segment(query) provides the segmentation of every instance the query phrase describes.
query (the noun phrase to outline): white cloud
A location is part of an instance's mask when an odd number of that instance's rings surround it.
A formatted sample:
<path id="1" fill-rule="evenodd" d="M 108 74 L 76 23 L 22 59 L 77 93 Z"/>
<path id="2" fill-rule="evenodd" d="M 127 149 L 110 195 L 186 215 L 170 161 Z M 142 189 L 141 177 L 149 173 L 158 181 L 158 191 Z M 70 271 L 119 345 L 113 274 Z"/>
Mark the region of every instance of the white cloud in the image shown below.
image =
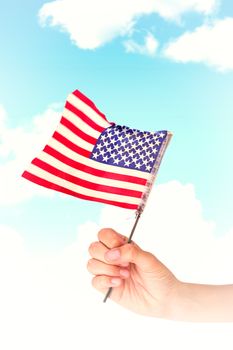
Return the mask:
<path id="1" fill-rule="evenodd" d="M 91 287 L 91 277 L 86 269 L 89 244 L 97 238 L 97 232 L 100 227 L 112 227 L 128 235 L 131 229 L 133 212 L 108 206 L 104 206 L 99 223 L 88 222 L 78 227 L 76 242 L 59 253 L 35 255 L 29 254 L 24 247 L 20 234 L 5 226 L 0 226 L 0 279 L 1 283 L 0 296 L 0 321 L 1 327 L 0 348 L 10 350 L 20 349 L 29 350 L 45 349 L 70 350 L 82 348 L 110 349 L 118 349 L 123 346 L 138 349 L 143 347 L 149 350 L 156 348 L 166 350 L 176 347 L 182 350 L 187 349 L 187 338 L 189 349 L 206 348 L 219 349 L 219 344 L 224 344 L 224 350 L 232 349 L 232 326 L 225 324 L 190 324 L 165 321 L 138 316 L 109 301 L 104 305 L 102 301 L 103 296 Z M 232 283 L 233 279 L 232 263 L 233 230 L 221 238 L 214 237 L 214 224 L 203 219 L 201 202 L 195 196 L 194 186 L 174 182 L 155 186 L 134 237 L 135 241 L 156 255 L 164 262 L 180 277 L 192 282 L 213 283 Z M 156 340 L 153 334 L 156 328 Z"/>
<path id="2" fill-rule="evenodd" d="M 60 113 L 56 111 L 56 106 L 49 107 L 43 114 L 34 117 L 30 128 L 26 127 L 7 127 L 8 115 L 2 106 L 0 108 L 0 155 L 2 160 L 0 164 L 0 205 L 7 205 L 17 203 L 29 198 L 35 194 L 50 195 L 45 189 L 35 186 L 29 182 L 21 178 L 22 173 L 34 157 L 44 147 L 57 125 L 60 118 Z"/>
<path id="3" fill-rule="evenodd" d="M 190 62 L 204 63 L 214 67 L 221 71 L 229 70 L 233 70 L 233 42 L 231 39 L 233 36 L 233 18 L 227 18 L 215 21 L 211 24 L 205 24 L 197 28 L 192 32 L 187 32 L 176 39 L 169 44 L 168 45 L 164 52 L 166 56 L 176 61 L 185 63 Z"/>
<path id="4" fill-rule="evenodd" d="M 159 44 L 155 37 L 150 33 L 149 32 L 145 38 L 145 40 L 144 44 L 139 44 L 133 40 L 128 40 L 124 42 L 124 45 L 126 49 L 126 52 L 131 53 L 138 53 L 143 55 L 154 56 L 156 54 Z"/>
<path id="5" fill-rule="evenodd" d="M 84 1 L 78 0 L 56 0 L 44 4 L 40 10 L 39 15 L 40 21 L 42 25 L 59 26 L 63 31 L 68 32 L 72 41 L 79 47 L 83 49 L 94 49 L 112 40 L 113 38 L 131 33 L 135 26 L 139 17 L 145 15 L 156 13 L 166 19 L 176 19 L 185 12 L 192 11 L 198 12 L 204 14 L 208 14 L 214 11 L 217 3 L 217 0 L 149 0 L 120 0 L 116 1 L 102 0 L 97 1 L 89 0 Z"/>
<path id="6" fill-rule="evenodd" d="M 162 185 L 155 186 L 149 198 L 147 206 L 142 216 L 134 237 L 135 240 L 143 246 L 145 250 L 149 250 L 153 247 L 154 253 L 172 269 L 179 277 L 190 281 L 194 280 L 205 283 L 228 283 L 233 281 L 233 273 L 230 262 L 232 259 L 231 249 L 233 241 L 233 230 L 224 236 L 218 237 L 214 235 L 215 229 L 215 223 L 212 221 L 208 221 L 203 218 L 202 207 L 201 203 L 196 197 L 193 184 L 182 185 L 177 181 L 173 181 Z M 113 208 L 109 206 L 104 208 L 100 225 L 110 227 L 113 225 L 118 230 L 123 232 L 128 235 L 132 226 L 134 220 L 131 212 Z"/>

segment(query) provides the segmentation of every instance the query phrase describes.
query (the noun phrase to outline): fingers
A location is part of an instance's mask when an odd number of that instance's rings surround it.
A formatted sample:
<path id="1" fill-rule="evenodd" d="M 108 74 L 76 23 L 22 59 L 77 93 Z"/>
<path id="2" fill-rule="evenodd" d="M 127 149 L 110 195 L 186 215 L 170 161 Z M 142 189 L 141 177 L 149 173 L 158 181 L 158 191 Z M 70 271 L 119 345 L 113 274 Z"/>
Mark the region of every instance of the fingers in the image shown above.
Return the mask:
<path id="1" fill-rule="evenodd" d="M 152 254 L 145 251 L 144 251 L 134 243 L 129 243 L 131 244 L 126 244 L 120 247 L 109 250 L 107 250 L 104 254 L 104 258 L 107 263 L 116 264 L 134 263 L 138 267 L 144 272 L 156 272 L 157 268 L 161 268 L 162 263 L 159 262 Z"/>
<path id="2" fill-rule="evenodd" d="M 128 242 L 128 238 L 118 233 L 114 230 L 109 228 L 104 228 L 99 231 L 98 236 L 99 241 L 103 243 L 106 247 L 110 248 L 110 249 L 118 247 Z"/>
<path id="3" fill-rule="evenodd" d="M 129 277 L 129 270 L 126 268 L 119 266 L 112 265 L 108 265 L 98 260 L 92 259 L 91 258 L 88 262 L 87 267 L 88 271 L 93 274 L 96 275 L 103 275 L 115 277 L 125 278 Z"/>
<path id="4" fill-rule="evenodd" d="M 125 282 L 119 278 L 115 277 L 103 276 L 96 276 L 92 279 L 92 283 L 93 287 L 100 291 L 105 293 L 108 288 L 113 287 L 118 287 L 120 286 Z"/>
<path id="5" fill-rule="evenodd" d="M 110 263 L 106 261 L 104 257 L 108 250 L 108 249 L 103 243 L 99 242 L 94 242 L 90 245 L 89 249 L 89 253 L 91 257 L 97 260 L 99 260 L 109 264 Z"/>
<path id="6" fill-rule="evenodd" d="M 89 248 L 89 252 L 92 258 L 88 261 L 87 268 L 89 272 L 96 276 L 92 280 L 93 286 L 98 290 L 106 294 L 106 290 L 111 287 L 119 287 L 124 283 L 124 279 L 128 278 L 130 276 L 130 272 L 127 268 L 129 264 L 127 263 L 122 263 L 115 264 L 105 259 L 105 256 L 109 249 L 113 249 L 119 247 L 123 245 L 129 240 L 125 237 L 115 231 L 111 229 L 101 229 L 98 234 L 99 241 L 91 244 Z"/>
<path id="7" fill-rule="evenodd" d="M 143 250 L 133 242 L 129 244 L 126 243 L 127 239 L 113 230 L 108 228 L 109 229 L 103 229 L 99 231 L 98 236 L 101 242 L 95 242 L 90 245 L 89 250 L 91 257 L 97 260 L 104 262 L 105 264 L 127 266 L 129 263 L 133 263 L 138 266 L 141 270 L 146 272 L 155 271 L 156 268 L 161 267 L 162 264 L 150 253 Z"/>

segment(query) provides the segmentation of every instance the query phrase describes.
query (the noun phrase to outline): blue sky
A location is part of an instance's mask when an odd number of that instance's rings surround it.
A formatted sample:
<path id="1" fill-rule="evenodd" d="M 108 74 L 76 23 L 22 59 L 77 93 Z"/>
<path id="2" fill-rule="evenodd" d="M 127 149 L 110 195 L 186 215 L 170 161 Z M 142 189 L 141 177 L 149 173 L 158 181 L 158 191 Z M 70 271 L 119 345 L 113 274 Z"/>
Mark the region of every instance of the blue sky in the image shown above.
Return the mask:
<path id="1" fill-rule="evenodd" d="M 186 333 L 192 349 L 208 347 L 213 348 L 232 334 L 232 329 L 222 326 L 173 324 L 164 321 L 139 318 L 109 303 L 105 309 L 91 286 L 91 279 L 86 269 L 88 247 L 100 227 L 113 226 L 125 234 L 129 232 L 133 214 L 97 203 L 84 201 L 43 189 L 21 178 L 21 173 L 44 146 L 59 121 L 67 95 L 77 88 L 91 99 L 110 121 L 144 130 L 168 129 L 174 133 L 135 237 L 137 242 L 153 252 L 180 278 L 190 282 L 213 283 L 232 283 L 232 255 L 233 233 L 232 210 L 233 186 L 232 134 L 233 88 L 233 6 L 231 0 L 156 0 L 124 0 L 112 1 L 106 0 L 14 1 L 10 0 L 0 3 L 0 254 L 0 318 L 3 322 L 0 344 L 5 349 L 78 349 L 84 341 L 93 348 L 104 328 L 107 348 L 114 337 L 113 350 L 125 344 L 135 348 L 142 343 L 149 349 L 155 347 L 154 330 L 156 326 L 156 344 L 159 349 L 169 349 L 177 344 L 181 350 L 187 348 Z M 118 341 L 114 330 L 121 324 L 121 330 L 129 327 L 129 323 L 133 326 L 135 338 L 124 336 Z"/>
<path id="2" fill-rule="evenodd" d="M 53 103 L 63 104 L 69 92 L 77 88 L 94 100 L 97 105 L 107 116 L 109 120 L 147 130 L 168 129 L 174 132 L 174 137 L 159 174 L 158 183 L 175 179 L 181 182 L 194 184 L 197 196 L 203 205 L 204 216 L 217 223 L 216 234 L 224 234 L 232 227 L 232 218 L 231 207 L 233 192 L 231 181 L 233 177 L 231 132 L 233 123 L 232 112 L 233 70 L 232 65 L 220 70 L 218 63 L 212 66 L 204 61 L 199 63 L 189 62 L 183 63 L 164 57 L 163 50 L 168 43 L 188 31 L 192 32 L 207 22 L 210 26 L 217 20 L 223 20 L 233 15 L 233 7 L 230 1 L 223 1 L 213 10 L 206 14 L 200 11 L 188 11 L 175 18 L 166 18 L 155 12 L 139 16 L 132 30 L 124 36 L 117 35 L 111 40 L 91 49 L 84 49 L 68 37 L 70 33 L 62 31 L 59 26 L 40 25 L 39 12 L 46 1 L 25 1 L 18 4 L 9 1 L 1 5 L 1 24 L 0 41 L 1 45 L 0 86 L 0 101 L 8 116 L 6 124 L 10 128 L 23 127 L 29 129 L 34 116 L 42 113 Z M 44 246 L 59 242 L 59 236 L 62 243 L 72 238 L 73 225 L 87 219 L 91 211 L 93 216 L 98 216 L 101 206 L 58 196 L 49 199 L 36 196 L 11 207 L 3 205 L 0 216 L 1 223 L 7 224 L 13 221 L 16 227 L 23 231 L 29 246 L 36 236 Z M 144 38 L 149 32 L 159 43 L 159 50 L 151 54 L 146 53 L 126 52 L 125 42 L 131 40 L 142 46 Z M 38 211 L 47 218 L 38 224 L 33 235 L 31 231 L 32 223 L 37 219 Z M 68 221 L 59 221 L 56 226 L 54 218 L 59 212 L 63 212 Z M 7 162 L 7 158 L 2 158 L 1 163 Z M 230 36 L 224 38 L 230 44 Z M 50 211 L 51 204 L 55 210 Z M 51 219 L 47 219 L 48 211 Z M 9 12 L 12 18 L 9 22 Z"/>

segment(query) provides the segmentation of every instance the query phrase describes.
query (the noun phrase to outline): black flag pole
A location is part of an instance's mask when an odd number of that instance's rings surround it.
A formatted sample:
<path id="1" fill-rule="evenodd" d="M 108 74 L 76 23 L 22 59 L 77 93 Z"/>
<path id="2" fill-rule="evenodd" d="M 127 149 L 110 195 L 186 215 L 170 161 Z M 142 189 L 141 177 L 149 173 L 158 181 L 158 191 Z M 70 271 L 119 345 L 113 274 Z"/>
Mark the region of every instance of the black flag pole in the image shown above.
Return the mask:
<path id="1" fill-rule="evenodd" d="M 141 204 L 136 212 L 136 218 L 132 229 L 128 239 L 127 243 L 131 243 L 133 234 L 134 234 L 137 225 L 142 213 L 144 210 L 150 193 L 156 178 L 157 173 L 164 154 L 172 136 L 172 132 L 168 132 L 166 139 L 165 139 L 161 148 L 160 153 L 155 163 L 151 172 L 151 176 L 148 180 L 146 186 L 146 190 L 142 197 L 142 199 Z M 113 287 L 110 287 L 104 298 L 103 302 L 105 303 L 110 296 L 112 292 Z"/>
<path id="2" fill-rule="evenodd" d="M 139 220 L 142 212 L 140 209 L 136 211 L 136 217 L 133 227 L 129 236 L 128 239 L 127 243 L 131 243 L 132 239 L 134 233 Z M 106 302 L 108 298 L 111 294 L 112 290 L 112 288 L 111 286 L 108 290 L 108 291 L 105 296 L 103 302 Z"/>

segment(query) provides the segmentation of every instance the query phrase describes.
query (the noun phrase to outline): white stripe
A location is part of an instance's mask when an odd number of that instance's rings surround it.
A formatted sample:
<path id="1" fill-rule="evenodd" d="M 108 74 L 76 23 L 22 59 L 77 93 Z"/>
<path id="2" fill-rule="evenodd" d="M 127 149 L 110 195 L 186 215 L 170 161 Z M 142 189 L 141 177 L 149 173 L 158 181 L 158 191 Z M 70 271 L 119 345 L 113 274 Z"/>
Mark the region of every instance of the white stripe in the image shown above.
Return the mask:
<path id="1" fill-rule="evenodd" d="M 76 145 L 88 151 L 92 152 L 94 145 L 82 139 L 75 134 L 63 125 L 61 124 L 60 123 L 56 130 L 59 133 L 67 139 L 72 142 Z"/>
<path id="2" fill-rule="evenodd" d="M 49 173 L 38 167 L 32 164 L 31 163 L 28 169 L 28 172 L 43 179 L 77 193 L 95 198 L 99 198 L 107 200 L 114 201 L 121 203 L 135 204 L 137 205 L 141 202 L 141 198 L 127 197 L 129 196 L 120 195 L 92 190 L 72 183 L 64 179 L 62 179 L 54 175 Z"/>
<path id="3" fill-rule="evenodd" d="M 43 151 L 42 151 L 38 158 L 43 161 L 68 174 L 93 183 L 112 187 L 122 188 L 129 189 L 141 192 L 144 192 L 145 188 L 145 186 L 127 182 L 105 178 L 97 176 L 81 171 L 70 166 L 66 164 L 65 164 L 52 156 Z"/>
<path id="4" fill-rule="evenodd" d="M 73 94 L 70 94 L 67 99 L 67 101 L 71 103 L 72 105 L 80 110 L 85 114 L 98 125 L 104 128 L 111 126 L 112 125 L 105 120 L 89 106 Z"/>
<path id="5" fill-rule="evenodd" d="M 99 132 L 95 130 L 87 124 L 75 114 L 67 109 L 66 107 L 63 112 L 63 116 L 73 124 L 80 130 L 82 131 L 88 135 L 93 137 L 96 139 L 98 139 L 100 133 Z"/>
<path id="6" fill-rule="evenodd" d="M 53 138 L 51 138 L 48 144 L 50 146 L 62 154 L 84 165 L 86 165 L 103 171 L 132 176 L 134 176 L 147 180 L 150 178 L 150 173 L 144 172 L 137 170 L 128 169 L 119 167 L 112 166 L 98 162 L 80 155 L 70 149 L 58 141 Z"/>

